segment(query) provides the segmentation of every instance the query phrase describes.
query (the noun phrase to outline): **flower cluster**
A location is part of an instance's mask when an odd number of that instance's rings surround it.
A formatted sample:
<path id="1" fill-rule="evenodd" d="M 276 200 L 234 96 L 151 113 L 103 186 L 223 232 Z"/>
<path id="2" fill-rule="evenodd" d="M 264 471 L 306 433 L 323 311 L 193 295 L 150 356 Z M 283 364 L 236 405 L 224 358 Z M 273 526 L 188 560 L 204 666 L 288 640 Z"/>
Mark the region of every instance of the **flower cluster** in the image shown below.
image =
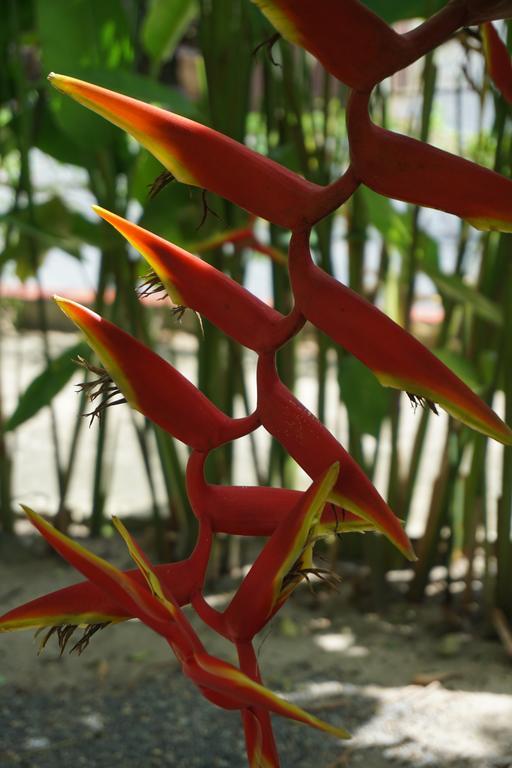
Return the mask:
<path id="1" fill-rule="evenodd" d="M 95 206 L 95 211 L 140 252 L 151 268 L 145 292 L 163 288 L 177 307 L 193 309 L 237 342 L 258 353 L 257 404 L 253 414 L 237 420 L 226 416 L 172 366 L 125 331 L 83 306 L 59 297 L 56 302 L 83 333 L 104 367 L 98 389 L 106 405 L 118 396 L 189 447 L 186 486 L 199 529 L 195 550 L 187 560 L 153 567 L 119 521 L 114 521 L 138 568 L 123 573 L 79 546 L 27 508 L 28 518 L 54 548 L 86 577 L 87 581 L 34 600 L 0 617 L 0 631 L 47 626 L 64 648 L 79 625 L 87 628 L 74 647 L 81 651 L 97 628 L 135 616 L 166 639 L 186 674 L 214 705 L 241 711 L 249 761 L 253 768 L 279 766 L 269 713 L 281 715 L 347 739 L 347 731 L 321 721 L 270 692 L 262 683 L 252 642 L 304 578 L 326 575 L 313 564 L 315 541 L 332 533 L 379 530 L 411 561 L 416 556 L 398 519 L 342 445 L 293 395 L 280 380 L 275 367 L 275 352 L 299 332 L 306 320 L 361 360 L 384 385 L 400 389 L 435 410 L 437 403 L 462 423 L 506 444 L 512 444 L 512 430 L 430 351 L 376 308 L 315 265 L 308 245 L 313 225 L 345 203 L 361 183 L 392 198 L 453 213 L 481 229 L 512 231 L 512 182 L 494 172 L 429 145 L 378 127 L 372 121 L 368 109 L 373 86 L 447 40 L 459 27 L 483 23 L 490 72 L 499 88 L 512 90 L 510 59 L 489 21 L 512 14 L 512 3 L 505 0 L 451 0 L 440 12 L 407 34 L 401 36 L 357 0 L 254 0 L 280 33 L 316 56 L 326 69 L 351 89 L 347 112 L 350 165 L 341 178 L 325 187 L 310 183 L 277 163 L 203 125 L 104 88 L 62 75 L 50 74 L 52 85 L 131 134 L 161 161 L 173 179 L 219 194 L 247 211 L 291 231 L 287 265 L 295 304 L 285 317 L 205 261 L 109 211 Z M 217 447 L 261 427 L 273 435 L 313 480 L 306 493 L 276 488 L 217 486 L 205 481 L 204 466 L 208 454 Z M 213 537 L 216 532 L 269 538 L 224 612 L 211 608 L 202 592 Z M 239 668 L 208 654 L 181 607 L 190 603 L 202 620 L 237 647 Z M 251 226 L 230 234 L 241 242 L 254 241 Z"/>

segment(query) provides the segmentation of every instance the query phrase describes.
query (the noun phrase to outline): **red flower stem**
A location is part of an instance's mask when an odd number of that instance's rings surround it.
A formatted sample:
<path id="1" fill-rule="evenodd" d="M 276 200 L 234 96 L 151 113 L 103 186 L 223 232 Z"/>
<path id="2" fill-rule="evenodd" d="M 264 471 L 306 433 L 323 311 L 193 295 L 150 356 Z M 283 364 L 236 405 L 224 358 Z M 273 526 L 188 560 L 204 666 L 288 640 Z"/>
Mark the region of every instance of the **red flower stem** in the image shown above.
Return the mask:
<path id="1" fill-rule="evenodd" d="M 262 751 L 267 760 L 268 768 L 279 768 L 280 764 L 271 721 L 270 714 L 266 709 L 257 707 L 251 710 L 254 715 L 259 721 L 262 733 L 263 746 Z M 261 676 L 259 666 L 252 642 L 247 641 L 236 644 L 240 667 L 241 671 L 256 682 L 262 684 Z M 245 711 L 242 710 L 242 719 L 247 740 L 247 732 Z M 249 748 L 249 744 L 247 744 L 249 760 L 250 759 Z"/>
<path id="2" fill-rule="evenodd" d="M 202 621 L 214 631 L 227 639 L 229 639 L 226 629 L 223 614 L 211 606 L 206 600 L 200 590 L 192 596 L 191 603 L 192 606 Z"/>
<path id="3" fill-rule="evenodd" d="M 281 347 L 301 330 L 307 320 L 295 304 L 289 314 L 283 317 L 282 321 L 272 328 L 272 338 L 271 349 L 276 351 Z"/>
<path id="4" fill-rule="evenodd" d="M 408 66 L 446 41 L 458 30 L 465 25 L 466 12 L 465 2 L 450 2 L 438 12 L 413 30 L 402 36 L 410 48 L 410 55 L 403 64 L 403 68 Z M 389 71 L 389 75 L 394 73 Z"/>
<path id="5" fill-rule="evenodd" d="M 349 199 L 361 183 L 356 176 L 351 165 L 349 165 L 346 171 L 341 177 L 324 188 L 318 196 L 319 201 L 313 212 L 306 217 L 303 223 L 304 228 L 309 228 L 322 219 L 343 205 Z M 295 227 L 295 232 L 299 227 Z"/>
<path id="6" fill-rule="evenodd" d="M 204 465 L 207 454 L 194 450 L 189 457 L 186 473 L 187 494 L 196 518 L 205 523 L 205 528 L 211 528 L 212 533 L 222 533 L 240 536 L 271 536 L 282 520 L 299 501 L 302 492 L 288 489 L 259 486 L 227 486 L 207 483 L 204 477 Z M 361 518 L 345 509 L 330 503 L 325 506 L 321 519 L 322 525 L 330 528 L 333 532 L 354 529 Z M 204 556 L 200 562 L 205 562 Z"/>

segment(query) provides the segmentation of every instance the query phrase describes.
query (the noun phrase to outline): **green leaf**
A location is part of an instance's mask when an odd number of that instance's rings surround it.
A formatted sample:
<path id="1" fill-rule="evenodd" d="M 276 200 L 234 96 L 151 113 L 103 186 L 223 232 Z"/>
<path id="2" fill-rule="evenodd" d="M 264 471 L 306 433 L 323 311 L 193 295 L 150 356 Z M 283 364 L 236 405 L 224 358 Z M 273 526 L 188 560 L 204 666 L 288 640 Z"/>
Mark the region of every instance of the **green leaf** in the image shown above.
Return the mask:
<path id="1" fill-rule="evenodd" d="M 102 246 L 102 229 L 98 223 L 89 221 L 82 214 L 69 210 L 60 198 L 53 197 L 43 203 L 34 206 L 32 212 L 26 208 L 0 215 L 0 222 L 4 222 L 13 226 L 17 238 L 12 238 L 9 247 L 5 249 L 0 258 L 1 264 L 11 261 L 16 262 L 16 273 L 22 281 L 33 274 L 36 266 L 40 265 L 47 251 L 56 246 L 79 260 L 81 256 L 81 248 L 84 242 L 97 246 Z M 32 255 L 35 246 L 36 264 Z"/>
<path id="2" fill-rule="evenodd" d="M 442 295 L 458 303 L 463 303 L 472 308 L 479 317 L 496 326 L 503 326 L 503 312 L 499 306 L 472 287 L 463 282 L 460 277 L 453 275 L 444 275 L 438 272 L 433 272 L 425 270 L 434 282 Z"/>
<path id="3" fill-rule="evenodd" d="M 63 5 L 53 0 L 36 0 L 35 5 L 38 30 L 40 36 L 43 72 L 54 71 L 88 80 L 86 73 L 92 69 L 120 69 L 124 66 L 131 66 L 134 54 L 130 36 L 128 19 L 122 3 L 117 0 L 74 0 Z M 56 92 L 48 84 L 48 95 L 54 118 L 61 130 L 80 147 L 90 153 L 96 152 L 113 141 L 114 129 L 108 123 L 66 97 Z"/>
<path id="4" fill-rule="evenodd" d="M 379 433 L 381 424 L 389 412 L 391 395 L 389 389 L 382 387 L 373 373 L 356 358 L 345 354 L 339 366 L 338 374 L 340 391 L 352 424 L 359 432 L 377 437 Z"/>
<path id="5" fill-rule="evenodd" d="M 53 109 L 46 104 L 41 110 L 38 119 L 35 125 L 37 131 L 34 141 L 34 146 L 55 159 L 62 163 L 83 166 L 87 165 L 88 153 L 74 141 L 74 139 L 61 129 L 56 119 Z"/>
<path id="6" fill-rule="evenodd" d="M 364 4 L 390 24 L 403 19 L 420 18 L 426 18 L 438 11 L 446 4 L 445 0 L 391 0 L 363 0 Z"/>
<path id="7" fill-rule="evenodd" d="M 365 206 L 369 222 L 379 232 L 389 245 L 393 245 L 402 251 L 410 243 L 410 225 L 408 219 L 407 213 L 402 213 L 396 210 L 389 199 L 376 193 L 368 188 L 362 185 L 358 191 Z"/>
<path id="8" fill-rule="evenodd" d="M 159 63 L 170 58 L 192 20 L 198 15 L 198 6 L 196 0 L 174 0 L 170 2 L 166 0 L 153 0 L 145 18 L 142 30 L 142 41 L 145 49 L 152 59 Z"/>
<path id="9" fill-rule="evenodd" d="M 81 342 L 67 349 L 59 356 L 50 362 L 49 366 L 31 382 L 25 391 L 20 397 L 14 413 L 5 422 L 3 430 L 7 432 L 15 429 L 38 413 L 43 407 L 47 406 L 62 389 L 77 370 L 77 366 L 73 361 L 78 355 L 88 360 L 92 352 L 85 342 Z"/>

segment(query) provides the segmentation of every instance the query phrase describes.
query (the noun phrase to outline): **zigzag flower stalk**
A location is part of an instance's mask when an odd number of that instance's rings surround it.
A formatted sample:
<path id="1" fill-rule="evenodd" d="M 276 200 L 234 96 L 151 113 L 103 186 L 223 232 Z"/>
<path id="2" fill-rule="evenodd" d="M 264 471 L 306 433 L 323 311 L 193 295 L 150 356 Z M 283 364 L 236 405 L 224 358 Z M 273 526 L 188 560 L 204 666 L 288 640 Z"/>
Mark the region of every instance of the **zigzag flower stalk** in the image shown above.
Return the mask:
<path id="1" fill-rule="evenodd" d="M 359 0 L 324 0 L 320 3 L 313 3 L 309 0 L 251 0 L 257 5 L 283 37 L 307 50 L 314 55 L 331 74 L 344 83 L 358 91 L 368 91 L 381 81 L 409 65 L 444 42 L 462 27 L 512 15 L 512 5 L 510 1 L 473 3 L 469 0 L 453 0 L 432 17 L 409 33 L 399 34 Z"/>
<path id="2" fill-rule="evenodd" d="M 102 87 L 61 75 L 49 75 L 54 86 L 132 135 L 160 160 L 176 180 L 217 193 L 249 212 L 293 231 L 287 259 L 295 307 L 286 318 L 203 260 L 103 208 L 94 209 L 137 249 L 152 266 L 151 287 L 162 287 L 177 307 L 188 307 L 203 315 L 233 339 L 258 354 L 256 412 L 242 419 L 228 418 L 170 364 L 131 336 L 87 308 L 58 297 L 58 305 L 83 332 L 105 368 L 96 385 L 86 384 L 92 399 L 102 397 L 92 416 L 122 399 L 192 449 L 187 466 L 187 492 L 199 525 L 196 547 L 188 560 L 154 567 L 119 521 L 114 522 L 138 568 L 124 573 L 83 549 L 26 507 L 27 516 L 48 542 L 88 580 L 26 603 L 0 617 L 0 631 L 47 627 L 42 647 L 55 631 L 62 652 L 80 624 L 86 628 L 71 650 L 83 651 L 94 633 L 108 624 L 136 617 L 164 638 L 180 661 L 183 672 L 212 704 L 241 712 L 250 768 L 279 768 L 270 712 L 345 739 L 348 733 L 303 711 L 264 688 L 253 644 L 255 634 L 264 628 L 303 579 L 319 578 L 331 583 L 337 577 L 314 566 L 313 546 L 320 537 L 372 530 L 381 531 L 409 560 L 416 557 L 403 526 L 356 463 L 323 424 L 299 402 L 277 376 L 275 351 L 298 333 L 307 319 L 367 365 L 384 385 L 405 389 L 414 398 L 439 404 L 464 423 L 504 443 L 512 443 L 512 431 L 426 348 L 366 301 L 315 266 L 308 246 L 311 227 L 346 201 L 361 183 L 388 197 L 453 213 L 479 228 L 512 231 L 512 182 L 496 173 L 428 145 L 375 126 L 367 112 L 372 88 L 382 79 L 434 49 L 463 25 L 478 24 L 512 15 L 512 0 L 451 0 L 439 12 L 407 34 L 401 36 L 358 0 L 253 0 L 285 37 L 313 53 L 333 75 L 353 88 L 346 114 L 351 163 L 343 176 L 323 188 L 208 127 Z M 212 449 L 253 431 L 263 425 L 312 478 L 306 493 L 287 489 L 212 485 L 205 478 L 205 462 Z M 204 596 L 205 574 L 215 533 L 268 537 L 255 561 L 222 614 L 211 607 Z M 190 603 L 202 621 L 233 644 L 238 655 L 239 668 L 209 655 L 181 607 Z M 492 26 L 483 27 L 490 76 L 508 99 L 512 95 L 510 59 Z M 253 220 L 201 245 L 202 252 L 226 242 L 257 249 L 275 258 L 275 254 L 254 237 Z"/>

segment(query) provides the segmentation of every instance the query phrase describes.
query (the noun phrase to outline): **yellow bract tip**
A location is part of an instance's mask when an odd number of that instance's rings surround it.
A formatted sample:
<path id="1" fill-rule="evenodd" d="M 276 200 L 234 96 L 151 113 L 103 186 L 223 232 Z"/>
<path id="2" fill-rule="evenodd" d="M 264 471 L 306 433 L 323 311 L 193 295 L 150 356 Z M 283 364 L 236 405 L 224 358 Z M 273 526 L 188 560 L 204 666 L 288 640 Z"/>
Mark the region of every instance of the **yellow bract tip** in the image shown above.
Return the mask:
<path id="1" fill-rule="evenodd" d="M 64 75 L 61 75 L 54 72 L 50 72 L 47 77 L 48 81 L 50 82 L 52 86 L 58 90 L 65 90 L 65 85 L 66 81 L 71 81 L 75 78 L 70 78 Z"/>

